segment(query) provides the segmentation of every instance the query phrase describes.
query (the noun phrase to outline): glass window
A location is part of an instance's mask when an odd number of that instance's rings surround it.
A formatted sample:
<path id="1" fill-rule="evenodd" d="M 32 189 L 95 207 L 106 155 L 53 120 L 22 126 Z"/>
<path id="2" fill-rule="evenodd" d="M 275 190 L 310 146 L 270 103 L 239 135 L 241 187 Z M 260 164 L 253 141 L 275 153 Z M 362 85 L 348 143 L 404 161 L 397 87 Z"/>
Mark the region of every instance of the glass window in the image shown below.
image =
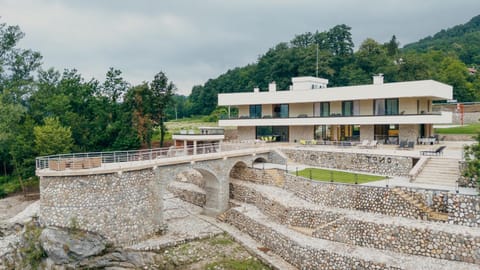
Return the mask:
<path id="1" fill-rule="evenodd" d="M 330 126 L 326 125 L 316 125 L 314 128 L 314 136 L 315 140 L 330 140 Z"/>
<path id="2" fill-rule="evenodd" d="M 399 100 L 397 99 L 386 99 L 385 102 L 385 114 L 388 115 L 398 115 L 399 104 Z"/>
<path id="3" fill-rule="evenodd" d="M 330 103 L 328 102 L 321 102 L 320 105 L 320 116 L 322 117 L 326 117 L 330 116 Z"/>
<path id="4" fill-rule="evenodd" d="M 249 111 L 250 115 L 250 118 L 261 118 L 262 114 L 262 106 L 260 105 L 250 105 Z"/>
<path id="5" fill-rule="evenodd" d="M 287 104 L 277 104 L 273 106 L 273 117 L 276 118 L 288 118 L 289 116 L 289 105 Z"/>
<path id="6" fill-rule="evenodd" d="M 270 137 L 267 139 L 271 140 L 276 141 L 282 141 L 284 142 L 289 141 L 289 127 L 287 126 L 257 126 L 256 129 L 256 138 L 258 139 L 262 139 L 262 137 Z"/>
<path id="7" fill-rule="evenodd" d="M 374 115 L 385 115 L 385 99 L 378 99 L 374 101 Z"/>
<path id="8" fill-rule="evenodd" d="M 352 116 L 353 114 L 353 101 L 343 101 L 342 104 L 342 115 L 345 116 Z"/>

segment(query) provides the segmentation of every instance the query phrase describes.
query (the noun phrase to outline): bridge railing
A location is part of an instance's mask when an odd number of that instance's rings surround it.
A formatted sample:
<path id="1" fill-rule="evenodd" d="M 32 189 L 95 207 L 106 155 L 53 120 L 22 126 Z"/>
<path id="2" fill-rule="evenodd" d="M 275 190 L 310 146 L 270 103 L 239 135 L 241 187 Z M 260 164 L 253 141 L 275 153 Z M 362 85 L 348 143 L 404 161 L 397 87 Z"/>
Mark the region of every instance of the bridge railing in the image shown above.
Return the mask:
<path id="1" fill-rule="evenodd" d="M 125 151 L 95 152 L 62 154 L 38 157 L 36 159 L 36 170 L 41 169 L 64 170 L 68 168 L 73 169 L 87 169 L 99 167 L 103 164 L 112 163 L 157 160 L 155 159 L 201 154 L 214 153 L 222 151 L 222 149 L 219 143 L 209 143 L 205 144 L 198 144 L 195 148 L 192 144 L 186 147 L 182 146 L 139 150 Z"/>

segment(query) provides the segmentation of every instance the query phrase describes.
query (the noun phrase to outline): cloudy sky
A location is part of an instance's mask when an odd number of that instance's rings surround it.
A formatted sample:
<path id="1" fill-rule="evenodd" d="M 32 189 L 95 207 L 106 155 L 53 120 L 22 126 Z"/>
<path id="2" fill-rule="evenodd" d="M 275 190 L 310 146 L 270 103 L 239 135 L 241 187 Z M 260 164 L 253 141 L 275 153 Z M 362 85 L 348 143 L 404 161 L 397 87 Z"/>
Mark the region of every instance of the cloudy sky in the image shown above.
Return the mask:
<path id="1" fill-rule="evenodd" d="M 0 22 L 19 25 L 26 35 L 19 46 L 40 51 L 43 56 L 44 68 L 53 67 L 59 70 L 66 68 L 75 68 L 88 79 L 94 77 L 102 81 L 109 66 L 123 70 L 123 77 L 133 84 L 151 80 L 157 71 L 164 71 L 177 86 L 180 93 L 187 94 L 193 85 L 202 84 L 210 78 L 214 78 L 232 68 L 254 62 L 262 54 L 279 42 L 291 40 L 295 34 L 327 30 L 338 24 L 346 24 L 352 27 L 353 40 L 356 46 L 369 36 L 380 42 L 388 41 L 394 33 L 402 45 L 412 42 L 446 28 L 466 22 L 474 16 L 480 14 L 480 0 L 342 0 L 329 1 L 319 0 L 125 0 L 0 0 Z"/>

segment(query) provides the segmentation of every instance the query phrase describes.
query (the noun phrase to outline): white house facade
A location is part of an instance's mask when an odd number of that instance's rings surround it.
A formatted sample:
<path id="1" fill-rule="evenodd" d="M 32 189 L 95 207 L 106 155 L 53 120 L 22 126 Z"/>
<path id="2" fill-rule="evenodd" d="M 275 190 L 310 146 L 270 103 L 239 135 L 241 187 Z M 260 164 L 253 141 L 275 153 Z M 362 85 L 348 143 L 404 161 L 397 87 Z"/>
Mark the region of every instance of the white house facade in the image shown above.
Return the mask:
<path id="1" fill-rule="evenodd" d="M 345 141 L 376 140 L 382 143 L 390 143 L 395 144 L 402 140 L 417 141 L 418 138 L 433 136 L 432 124 L 446 124 L 452 122 L 452 112 L 432 112 L 432 100 L 451 100 L 453 91 L 451 86 L 432 80 L 413 81 L 392 83 L 383 83 L 383 75 L 374 76 L 373 84 L 354 86 L 327 88 L 328 80 L 314 77 L 298 77 L 293 79 L 289 90 L 278 91 L 274 82 L 269 85 L 269 91 L 261 92 L 257 89 L 252 92 L 218 94 L 218 105 L 223 106 L 228 106 L 229 110 L 233 107 L 238 108 L 238 115 L 219 120 L 219 126 L 236 126 L 238 131 L 238 140 L 258 139 L 264 136 L 273 136 L 276 141 L 287 141 L 291 142 L 314 139 L 320 141 Z"/>

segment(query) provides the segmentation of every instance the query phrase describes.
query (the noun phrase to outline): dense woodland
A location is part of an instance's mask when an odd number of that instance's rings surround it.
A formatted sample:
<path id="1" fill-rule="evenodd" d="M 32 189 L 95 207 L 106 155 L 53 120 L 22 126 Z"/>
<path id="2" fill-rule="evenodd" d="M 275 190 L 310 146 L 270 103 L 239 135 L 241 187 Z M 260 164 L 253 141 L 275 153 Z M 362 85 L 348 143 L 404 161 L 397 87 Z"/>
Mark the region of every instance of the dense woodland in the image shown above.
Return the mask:
<path id="1" fill-rule="evenodd" d="M 215 120 L 224 113 L 224 108 L 217 108 L 217 93 L 252 91 L 255 86 L 265 91 L 269 82 L 275 81 L 280 89 L 287 89 L 293 76 L 315 76 L 317 53 L 319 61 L 318 76 L 329 79 L 329 87 L 349 85 L 370 84 L 372 74 L 384 73 L 386 82 L 426 79 L 434 79 L 454 86 L 454 99 L 462 101 L 476 101 L 480 99 L 480 73 L 469 74 L 467 67 L 480 67 L 480 15 L 465 24 L 457 26 L 401 48 L 395 36 L 383 44 L 367 37 L 355 52 L 350 29 L 347 25 L 338 25 L 327 31 L 301 34 L 294 37 L 291 41 L 278 44 L 259 57 L 255 63 L 230 70 L 216 78 L 194 87 L 189 97 L 175 95 L 175 86 L 162 71 L 152 75 L 152 81 L 133 86 L 123 79 L 121 71 L 113 68 L 107 70 L 104 80 L 86 79 L 75 69 L 60 71 L 43 67 L 41 54 L 31 49 L 18 48 L 18 43 L 24 36 L 19 27 L 0 22 L 0 196 L 19 189 L 18 179 L 23 179 L 35 185 L 34 166 L 36 156 L 60 153 L 133 149 L 152 146 L 152 137 L 162 145 L 166 130 L 164 124 L 168 119 L 204 115 L 209 115 L 211 120 Z"/>

